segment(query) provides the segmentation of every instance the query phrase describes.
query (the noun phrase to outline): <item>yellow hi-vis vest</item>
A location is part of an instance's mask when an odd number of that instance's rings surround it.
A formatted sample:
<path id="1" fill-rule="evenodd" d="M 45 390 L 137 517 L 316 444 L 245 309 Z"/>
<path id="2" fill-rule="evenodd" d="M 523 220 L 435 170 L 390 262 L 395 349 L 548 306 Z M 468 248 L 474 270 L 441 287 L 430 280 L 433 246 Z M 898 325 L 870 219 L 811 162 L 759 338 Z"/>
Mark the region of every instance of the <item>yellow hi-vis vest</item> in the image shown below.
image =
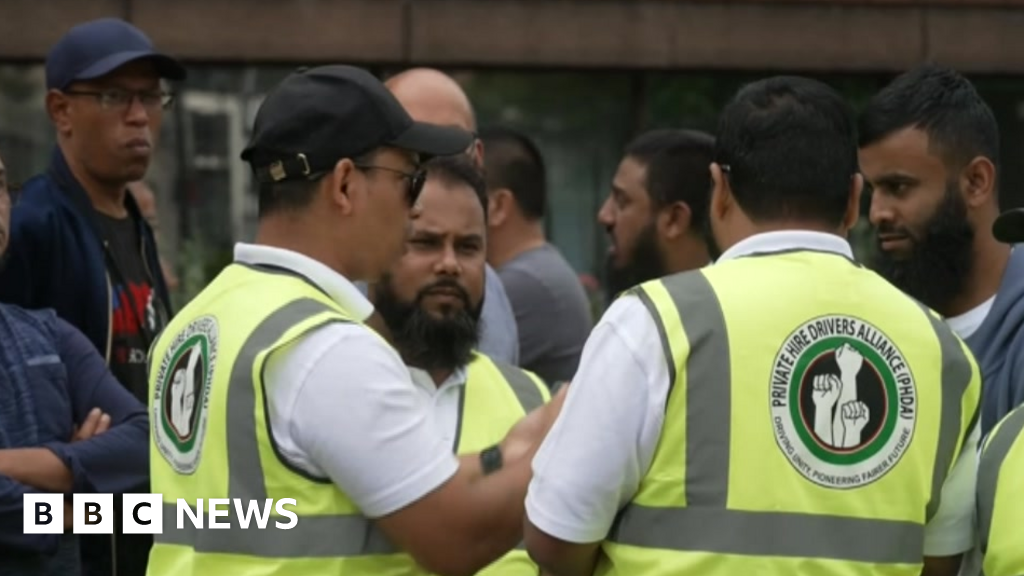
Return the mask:
<path id="1" fill-rule="evenodd" d="M 233 263 L 175 317 L 151 349 L 150 385 L 151 435 L 151 492 L 163 494 L 163 534 L 156 534 L 147 572 L 149 576 L 295 576 L 328 574 L 361 575 L 403 575 L 403 558 L 342 491 L 326 478 L 313 478 L 280 460 L 270 435 L 263 372 L 269 354 L 295 341 L 311 330 L 329 322 L 352 322 L 349 314 L 312 284 L 291 274 L 261 270 Z M 249 529 L 240 529 L 234 501 L 218 507 L 228 513 L 215 520 L 231 524 L 231 529 L 209 529 L 211 499 L 239 499 L 243 511 L 251 500 L 294 498 L 297 504 L 284 507 L 299 519 L 290 529 L 277 528 L 275 521 L 288 526 L 290 519 L 273 508 L 266 529 L 259 529 L 251 516 Z M 197 529 L 186 513 L 178 530 L 176 500 L 185 499 L 194 511 L 201 498 L 203 529 Z"/>
<path id="2" fill-rule="evenodd" d="M 980 455 L 977 484 L 977 514 L 980 537 L 980 551 L 983 557 L 982 572 L 983 576 L 1021 576 L 1024 572 L 1024 405 L 1010 412 L 994 427 L 985 440 Z"/>
<path id="3" fill-rule="evenodd" d="M 790 251 L 744 257 L 642 284 L 634 290 L 657 322 L 671 378 L 662 432 L 651 464 L 631 502 L 621 510 L 607 537 L 596 573 L 651 576 L 685 574 L 721 575 L 916 576 L 922 571 L 924 526 L 938 509 L 942 486 L 978 415 L 980 376 L 971 353 L 936 314 L 920 306 L 873 273 L 840 255 L 813 251 Z"/>
<path id="4" fill-rule="evenodd" d="M 550 400 L 550 392 L 542 380 L 533 373 L 491 358 L 476 351 L 466 367 L 466 381 L 459 391 L 459 410 L 453 449 L 459 455 L 477 453 L 500 442 L 517 422 L 529 412 L 541 406 Z M 537 576 L 540 571 L 521 545 L 475 574 L 477 576 Z M 411 557 L 407 557 L 408 576 L 428 576 L 428 572 L 415 565 Z"/>
<path id="5" fill-rule="evenodd" d="M 498 361 L 478 353 L 468 365 L 466 382 L 461 390 L 459 420 L 456 437 L 456 453 L 461 455 L 479 452 L 501 441 L 512 427 L 526 414 L 550 400 L 550 392 L 542 380 L 531 372 Z M 521 545 L 481 571 L 476 576 L 537 576 L 540 570 Z"/>

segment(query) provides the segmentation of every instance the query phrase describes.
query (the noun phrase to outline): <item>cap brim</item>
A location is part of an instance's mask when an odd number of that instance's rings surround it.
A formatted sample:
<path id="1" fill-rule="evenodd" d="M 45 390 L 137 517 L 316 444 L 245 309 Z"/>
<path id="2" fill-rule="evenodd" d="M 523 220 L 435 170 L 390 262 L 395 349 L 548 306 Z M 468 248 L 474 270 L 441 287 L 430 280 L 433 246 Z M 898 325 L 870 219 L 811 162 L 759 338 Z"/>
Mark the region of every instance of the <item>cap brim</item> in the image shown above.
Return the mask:
<path id="1" fill-rule="evenodd" d="M 1009 244 L 1024 243 L 1024 208 L 1016 208 L 1004 212 L 997 217 L 993 225 L 992 231 L 994 236 L 998 241 Z"/>
<path id="2" fill-rule="evenodd" d="M 415 152 L 426 157 L 455 155 L 466 151 L 473 141 L 473 135 L 461 129 L 420 122 L 414 122 L 412 126 L 396 138 L 386 144 L 394 147 Z"/>
<path id="3" fill-rule="evenodd" d="M 75 80 L 90 80 L 102 77 L 130 62 L 145 59 L 152 61 L 155 65 L 160 76 L 168 79 L 177 81 L 184 80 L 187 75 L 186 69 L 176 60 L 166 55 L 150 51 L 131 51 L 112 54 L 102 59 L 75 76 Z"/>

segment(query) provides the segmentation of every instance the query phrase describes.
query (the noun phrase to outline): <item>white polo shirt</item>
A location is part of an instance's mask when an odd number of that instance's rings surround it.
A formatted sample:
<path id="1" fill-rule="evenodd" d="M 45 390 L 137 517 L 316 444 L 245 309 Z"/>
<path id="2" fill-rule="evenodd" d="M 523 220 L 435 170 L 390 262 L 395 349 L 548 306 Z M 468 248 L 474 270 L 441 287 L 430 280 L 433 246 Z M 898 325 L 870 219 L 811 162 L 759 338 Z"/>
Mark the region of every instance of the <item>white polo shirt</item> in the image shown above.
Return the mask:
<path id="1" fill-rule="evenodd" d="M 428 397 L 412 383 L 408 371 L 398 354 L 369 328 L 358 324 L 330 323 L 277 352 L 268 359 L 265 374 L 271 430 L 282 456 L 295 466 L 317 477 L 330 479 L 345 492 L 368 518 L 380 517 L 407 506 L 439 487 L 456 473 L 459 465 L 449 443 L 436 431 Z M 320 262 L 295 252 L 265 246 L 237 244 L 234 258 L 239 262 L 279 266 L 300 273 L 323 289 L 330 297 L 362 321 L 373 312 L 373 307 L 352 283 Z"/>
<path id="2" fill-rule="evenodd" d="M 440 385 L 436 384 L 428 372 L 418 368 L 408 366 L 413 381 L 427 396 L 432 407 L 435 426 L 437 432 L 452 450 L 456 449 L 455 442 L 455 435 L 458 429 L 460 406 L 460 398 L 467 381 L 468 373 L 465 367 L 460 367 L 453 371 Z"/>
<path id="3" fill-rule="evenodd" d="M 550 431 L 533 462 L 534 475 L 525 504 L 530 521 L 547 534 L 569 542 L 590 543 L 604 540 L 617 512 L 635 496 L 641 479 L 650 467 L 661 432 L 670 377 L 655 322 L 637 296 L 618 298 L 598 323 L 587 342 L 560 416 Z M 925 530 L 925 556 L 955 555 L 971 548 L 974 533 L 973 510 L 978 431 L 977 426 L 943 487 L 940 508 Z M 853 257 L 849 244 L 838 236 L 815 232 L 785 231 L 755 235 L 737 244 L 720 256 L 721 261 L 753 253 L 802 248 L 829 251 Z"/>

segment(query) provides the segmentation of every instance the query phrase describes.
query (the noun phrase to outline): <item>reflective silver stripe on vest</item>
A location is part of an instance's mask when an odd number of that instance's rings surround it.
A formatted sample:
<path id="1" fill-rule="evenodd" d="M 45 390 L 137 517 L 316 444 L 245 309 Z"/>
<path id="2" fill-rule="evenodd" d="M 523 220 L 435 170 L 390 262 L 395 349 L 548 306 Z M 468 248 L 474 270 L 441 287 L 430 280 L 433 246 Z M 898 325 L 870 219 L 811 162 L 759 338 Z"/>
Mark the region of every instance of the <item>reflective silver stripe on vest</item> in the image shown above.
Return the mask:
<path id="1" fill-rule="evenodd" d="M 730 454 L 731 388 L 728 336 L 720 303 L 706 276 L 697 272 L 672 276 L 662 280 L 679 313 L 689 345 L 685 382 L 687 398 L 686 487 L 687 507 L 665 508 L 628 504 L 618 516 L 608 536 L 609 541 L 646 548 L 725 554 L 837 559 L 870 563 L 921 563 L 924 528 L 919 523 L 795 513 L 731 510 L 727 508 Z M 943 354 L 943 407 L 939 449 L 946 462 L 938 460 L 933 480 L 941 488 L 960 430 L 960 400 L 971 379 L 960 346 L 947 330 L 937 330 Z M 670 393 L 675 382 L 676 370 L 666 329 L 652 300 L 642 291 L 636 292 L 655 320 L 671 374 Z"/>
<path id="2" fill-rule="evenodd" d="M 273 517 L 265 529 L 239 529 L 233 503 L 225 517 L 218 518 L 218 522 L 230 522 L 232 529 L 218 530 L 205 527 L 209 516 L 204 515 L 204 529 L 197 529 L 188 517 L 183 517 L 183 527 L 178 530 L 176 504 L 165 504 L 163 511 L 163 534 L 154 535 L 158 543 L 189 546 L 198 552 L 234 554 L 262 557 L 338 557 L 371 554 L 386 547 L 380 535 L 373 533 L 371 521 L 359 515 L 302 516 L 292 529 L 275 529 Z M 256 435 L 256 397 L 252 381 L 252 370 L 258 355 L 272 345 L 293 327 L 319 314 L 334 311 L 328 305 L 312 299 L 299 299 L 272 313 L 259 324 L 243 345 L 233 365 L 228 386 L 226 415 L 227 421 L 226 436 L 228 456 L 229 496 L 240 500 L 247 510 L 250 500 L 265 501 L 267 494 Z M 204 512 L 209 513 L 208 503 L 204 502 Z"/>
<path id="3" fill-rule="evenodd" d="M 492 359 L 492 361 L 513 390 L 523 409 L 526 413 L 530 412 L 544 404 L 544 399 L 535 382 L 521 369 L 497 360 Z"/>
<path id="4" fill-rule="evenodd" d="M 941 501 L 941 491 L 950 470 L 960 434 L 960 424 L 962 416 L 962 402 L 963 396 L 970 384 L 972 375 L 970 363 L 961 346 L 959 341 L 949 327 L 926 308 L 921 306 L 924 313 L 928 318 L 939 341 L 942 361 L 941 389 L 942 387 L 941 419 L 935 465 L 932 481 L 932 498 L 926 507 L 926 520 L 930 521 L 937 511 Z"/>
<path id="5" fill-rule="evenodd" d="M 704 507 L 686 508 L 657 508 L 629 505 L 617 520 L 616 534 L 608 539 L 619 543 L 655 549 L 773 557 L 818 558 L 839 559 L 872 563 L 897 563 L 920 564 L 922 557 L 923 527 L 914 523 L 780 512 L 757 512 Z"/>
<path id="6" fill-rule="evenodd" d="M 690 347 L 686 369 L 687 418 L 686 429 L 686 502 L 691 506 L 705 506 L 722 508 L 726 506 L 729 477 L 731 421 L 731 384 L 729 343 L 724 318 L 718 298 L 704 274 L 695 273 L 670 276 L 662 281 L 684 322 L 683 327 Z M 669 374 L 676 375 L 676 368 L 666 330 L 661 324 L 660 316 L 649 299 L 642 299 L 657 323 L 667 361 L 672 368 Z M 673 379 L 670 383 L 669 395 L 676 383 Z"/>
<path id="7" fill-rule="evenodd" d="M 983 554 L 987 552 L 989 541 L 999 473 L 1005 459 L 1015 442 L 1019 439 L 1024 438 L 1021 433 L 1024 429 L 1024 408 L 1017 410 L 1007 417 L 1005 422 L 1000 425 L 980 456 L 977 485 L 977 508 L 980 537 L 980 549 Z"/>

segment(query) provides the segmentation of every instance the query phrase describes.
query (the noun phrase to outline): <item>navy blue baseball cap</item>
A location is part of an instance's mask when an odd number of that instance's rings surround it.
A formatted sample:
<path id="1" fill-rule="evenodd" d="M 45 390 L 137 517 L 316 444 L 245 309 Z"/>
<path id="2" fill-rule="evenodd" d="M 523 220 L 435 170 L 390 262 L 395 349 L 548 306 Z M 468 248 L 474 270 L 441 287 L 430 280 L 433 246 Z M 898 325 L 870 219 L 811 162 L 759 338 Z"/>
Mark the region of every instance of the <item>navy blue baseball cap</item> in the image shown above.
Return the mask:
<path id="1" fill-rule="evenodd" d="M 69 30 L 52 48 L 46 60 L 46 75 L 47 89 L 64 89 L 73 82 L 99 78 L 132 61 L 147 59 L 154 63 L 161 77 L 173 80 L 185 80 L 186 70 L 176 59 L 156 51 L 152 42 L 141 30 L 123 20 L 115 18 L 102 18 L 77 25 Z"/>

